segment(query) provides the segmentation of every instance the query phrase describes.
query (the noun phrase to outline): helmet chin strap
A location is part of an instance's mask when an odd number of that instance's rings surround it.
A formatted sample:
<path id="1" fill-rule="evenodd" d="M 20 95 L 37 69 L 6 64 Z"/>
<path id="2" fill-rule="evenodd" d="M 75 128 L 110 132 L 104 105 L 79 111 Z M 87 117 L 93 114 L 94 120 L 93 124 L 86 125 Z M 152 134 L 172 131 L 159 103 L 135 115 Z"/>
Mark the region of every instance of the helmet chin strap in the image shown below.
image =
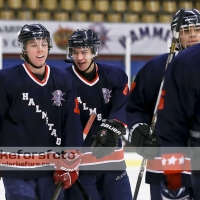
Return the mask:
<path id="1" fill-rule="evenodd" d="M 78 72 L 82 73 L 86 73 L 86 71 L 88 71 L 94 62 L 94 60 L 93 58 L 89 66 L 83 71 L 79 70 L 74 61 L 72 59 L 72 61 L 74 65 L 74 66 Z"/>
<path id="2" fill-rule="evenodd" d="M 34 65 L 30 60 L 27 55 L 27 54 L 22 53 L 22 57 L 24 58 L 26 62 L 36 69 L 40 69 L 41 68 L 46 64 L 46 59 L 45 62 L 43 65 L 39 66 Z"/>

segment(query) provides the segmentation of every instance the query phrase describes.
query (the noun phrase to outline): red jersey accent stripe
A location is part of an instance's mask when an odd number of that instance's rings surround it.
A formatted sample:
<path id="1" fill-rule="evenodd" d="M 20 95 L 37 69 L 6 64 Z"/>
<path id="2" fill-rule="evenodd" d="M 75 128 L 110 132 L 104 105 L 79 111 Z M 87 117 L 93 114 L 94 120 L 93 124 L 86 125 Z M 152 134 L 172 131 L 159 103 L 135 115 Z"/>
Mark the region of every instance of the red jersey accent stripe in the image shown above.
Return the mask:
<path id="1" fill-rule="evenodd" d="M 146 168 L 148 170 L 163 171 L 163 169 L 161 159 L 155 159 L 153 160 L 148 160 Z"/>
<path id="2" fill-rule="evenodd" d="M 41 82 L 38 78 L 37 80 L 37 76 L 36 78 L 35 76 L 30 70 L 27 66 L 25 62 L 24 66 L 28 72 L 32 79 L 33 79 L 37 82 L 42 85 L 46 84 L 47 80 L 49 76 L 48 77 L 49 73 L 49 68 L 46 64 L 45 67 L 45 76 L 43 80 Z"/>
<path id="3" fill-rule="evenodd" d="M 79 104 L 77 98 L 75 98 L 75 104 L 74 113 L 79 114 L 80 114 Z"/>
<path id="4" fill-rule="evenodd" d="M 184 163 L 185 159 L 184 154 L 180 153 L 175 153 L 177 154 L 163 154 L 162 157 L 162 164 L 165 175 L 166 174 L 181 173 L 184 169 Z"/>
<path id="5" fill-rule="evenodd" d="M 160 173 L 160 171 L 163 171 L 162 161 L 161 158 L 160 159 L 148 160 L 147 165 L 146 167 L 147 171 L 155 171 L 155 173 Z M 189 158 L 185 158 L 184 163 L 184 165 L 183 170 L 189 172 L 191 171 L 190 163 L 190 159 Z"/>
<path id="6" fill-rule="evenodd" d="M 124 150 L 122 149 L 118 150 L 117 150 L 111 154 L 100 159 L 96 159 L 96 157 L 92 155 L 92 152 L 87 153 L 83 154 L 81 162 L 80 166 L 81 164 L 81 166 L 88 165 L 93 165 L 98 164 L 109 163 L 115 161 L 120 161 L 124 159 Z"/>
<path id="7" fill-rule="evenodd" d="M 128 83 L 127 82 L 124 88 L 123 93 L 125 96 L 128 95 L 129 91 Z"/>
<path id="8" fill-rule="evenodd" d="M 135 88 L 136 84 L 136 82 L 133 82 L 131 86 L 130 92 Z"/>
<path id="9" fill-rule="evenodd" d="M 81 80 L 85 82 L 89 84 L 87 85 L 90 85 L 94 83 L 99 79 L 98 72 L 98 67 L 96 64 L 96 76 L 94 80 L 93 81 L 89 81 L 86 79 L 80 74 L 79 73 L 76 69 L 77 68 L 73 67 L 74 70 L 79 77 L 81 79 L 83 79 Z"/>
<path id="10" fill-rule="evenodd" d="M 158 110 L 162 110 L 164 107 L 164 101 L 165 103 L 164 97 L 166 93 L 166 91 L 164 90 L 162 90 L 160 99 L 158 107 Z"/>

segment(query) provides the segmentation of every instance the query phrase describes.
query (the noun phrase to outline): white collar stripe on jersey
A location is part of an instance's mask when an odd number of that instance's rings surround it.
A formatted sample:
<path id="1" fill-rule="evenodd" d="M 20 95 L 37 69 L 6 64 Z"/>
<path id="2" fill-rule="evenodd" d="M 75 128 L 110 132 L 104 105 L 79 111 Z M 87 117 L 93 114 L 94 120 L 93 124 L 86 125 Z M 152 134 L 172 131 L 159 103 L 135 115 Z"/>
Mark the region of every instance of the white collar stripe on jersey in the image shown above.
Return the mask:
<path id="1" fill-rule="evenodd" d="M 90 82 L 85 79 L 77 73 L 73 65 L 72 68 L 77 77 L 83 82 L 89 86 L 93 86 L 94 85 L 99 81 L 99 76 L 94 82 Z"/>
<path id="2" fill-rule="evenodd" d="M 47 68 L 46 71 L 48 72 L 45 72 L 45 76 L 44 80 L 46 81 L 42 82 L 39 82 L 28 70 L 25 65 L 26 64 L 22 64 L 22 65 L 24 68 L 26 72 L 32 80 L 36 83 L 41 86 L 45 86 L 47 83 L 49 78 L 50 72 L 50 68 L 47 64 L 46 67 Z"/>

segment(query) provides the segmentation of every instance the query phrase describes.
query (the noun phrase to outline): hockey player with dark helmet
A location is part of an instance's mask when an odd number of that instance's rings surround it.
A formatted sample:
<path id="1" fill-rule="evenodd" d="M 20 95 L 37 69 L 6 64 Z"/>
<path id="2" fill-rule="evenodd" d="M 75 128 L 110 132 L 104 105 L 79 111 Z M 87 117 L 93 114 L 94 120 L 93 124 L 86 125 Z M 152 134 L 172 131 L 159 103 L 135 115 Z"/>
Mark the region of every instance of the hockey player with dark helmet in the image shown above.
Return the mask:
<path id="1" fill-rule="evenodd" d="M 184 15 L 181 25 L 180 30 L 179 40 L 177 42 L 177 46 L 176 46 L 178 51 L 185 49 L 188 47 L 193 45 L 200 41 L 200 13 L 198 10 L 194 9 L 186 9 Z M 173 20 L 171 24 L 171 30 L 173 34 L 174 32 L 176 27 L 180 12 L 180 10 L 178 10 L 175 14 L 173 18 Z"/>
<path id="2" fill-rule="evenodd" d="M 184 15 L 181 25 L 181 28 L 192 25 L 192 26 L 196 25 L 200 25 L 200 14 L 199 10 L 198 10 L 194 8 L 195 9 L 186 9 Z M 180 12 L 180 10 L 178 10 L 174 15 L 173 20 L 171 24 L 171 31 L 174 31 L 176 27 L 178 19 Z"/>
<path id="3" fill-rule="evenodd" d="M 126 165 L 124 161 L 124 156 L 121 136 L 126 134 L 126 127 L 127 122 L 125 113 L 126 99 L 127 101 L 129 91 L 128 86 L 128 78 L 124 70 L 116 66 L 111 65 L 99 62 L 96 60 L 99 50 L 100 40 L 96 33 L 92 29 L 82 30 L 77 29 L 69 39 L 67 47 L 67 59 L 72 61 L 73 65 L 65 69 L 70 72 L 74 80 L 77 92 L 77 102 L 80 112 L 82 127 L 84 127 L 92 113 L 96 114 L 96 117 L 87 136 L 84 141 L 84 152 L 82 161 L 80 167 L 79 179 L 91 199 L 114 200 L 119 199 L 128 200 L 132 199 L 131 189 L 129 179 L 126 170 Z M 75 184 L 65 192 L 68 200 L 76 199 L 83 200 L 83 196 L 77 186 Z"/>
<path id="4" fill-rule="evenodd" d="M 180 199 L 189 193 L 192 198 L 192 192 L 190 176 L 187 172 L 183 172 L 181 176 L 183 180 L 183 185 L 179 184 L 179 176 L 164 176 L 160 153 L 158 151 L 161 141 L 159 137 L 159 133 L 157 131 L 157 127 L 150 136 L 152 118 L 154 114 L 154 110 L 156 104 L 161 83 L 165 73 L 167 60 L 169 55 L 170 54 L 166 53 L 155 57 L 148 61 L 137 74 L 132 85 L 127 104 L 127 114 L 128 126 L 130 131 L 129 140 L 135 151 L 140 155 L 148 160 L 146 168 L 146 183 L 150 185 L 151 200 L 174 199 Z M 194 9 L 185 9 L 184 16 L 180 28 L 179 37 L 176 43 L 176 50 L 173 55 L 172 61 L 177 54 L 182 51 L 191 46 L 199 43 L 200 39 L 200 14 L 198 10 Z M 174 15 L 171 25 L 172 34 L 175 34 L 175 30 L 180 11 L 179 9 Z M 185 158 L 185 163 L 189 163 L 189 158 Z M 172 192 L 173 199 L 169 196 Z M 167 178 L 167 184 L 165 183 Z"/>
<path id="5" fill-rule="evenodd" d="M 10 155 L 13 151 L 8 149 L 8 156 L 6 159 L 11 165 L 4 165 L 4 170 L 1 166 L 1 175 L 4 185 L 6 199 L 12 200 L 21 199 L 37 199 L 44 200 L 51 199 L 56 189 L 58 183 L 62 182 L 62 188 L 65 189 L 71 187 L 78 177 L 78 166 L 81 160 L 82 154 L 77 150 L 83 146 L 82 133 L 82 125 L 80 119 L 80 113 L 76 103 L 77 96 L 74 82 L 70 74 L 64 69 L 57 67 L 47 65 L 46 62 L 52 44 L 49 31 L 45 27 L 40 24 L 27 24 L 21 28 L 18 40 L 22 48 L 22 55 L 26 61 L 21 64 L 0 70 L 0 93 L 2 94 L 0 100 L 0 122 L 1 126 L 0 131 L 1 138 L 0 143 L 0 147 L 16 147 L 17 164 L 13 164 L 13 160 Z M 48 156 L 48 158 L 38 158 L 38 153 L 41 146 L 44 155 L 53 154 L 49 151 L 49 147 L 57 149 L 54 158 Z M 17 151 L 18 148 L 22 149 L 28 147 L 33 157 L 25 158 L 25 155 L 24 150 Z M 64 190 L 61 190 L 56 200 L 64 200 Z M 23 163 L 26 158 L 26 163 L 31 163 L 31 166 Z M 5 161 L 0 159 L 1 163 Z M 52 130 L 55 134 L 53 137 Z M 71 147 L 74 147 L 73 151 Z"/>
<path id="6" fill-rule="evenodd" d="M 53 46 L 49 31 L 42 25 L 40 24 L 26 24 L 21 30 L 18 36 L 18 40 L 19 44 L 22 49 L 22 52 L 21 57 L 28 63 L 35 68 L 40 68 L 45 64 L 48 54 L 48 53 Z M 38 51 L 43 50 L 45 46 L 49 45 L 48 46 L 48 50 L 47 54 L 43 55 L 39 55 L 41 56 L 37 58 L 41 60 L 43 60 L 40 58 L 44 58 L 43 61 L 37 63 L 33 63 L 35 62 L 31 60 L 31 52 L 29 55 L 29 49 L 27 49 L 27 42 L 30 41 L 31 41 L 35 43 L 35 48 L 38 48 Z"/>
<path id="7" fill-rule="evenodd" d="M 100 40 L 96 33 L 91 29 L 86 29 L 88 30 L 82 29 L 77 29 L 70 37 L 68 41 L 67 50 L 67 59 L 72 61 L 77 70 L 81 73 L 87 72 L 91 70 L 91 66 L 94 64 L 94 60 L 98 57 L 99 50 Z M 85 64 L 83 67 L 82 63 L 75 63 L 73 57 L 77 55 L 75 54 L 73 54 L 73 48 L 81 48 L 82 53 L 85 54 L 88 50 L 88 48 L 90 48 L 92 53 L 91 62 L 89 63 L 83 63 Z"/>

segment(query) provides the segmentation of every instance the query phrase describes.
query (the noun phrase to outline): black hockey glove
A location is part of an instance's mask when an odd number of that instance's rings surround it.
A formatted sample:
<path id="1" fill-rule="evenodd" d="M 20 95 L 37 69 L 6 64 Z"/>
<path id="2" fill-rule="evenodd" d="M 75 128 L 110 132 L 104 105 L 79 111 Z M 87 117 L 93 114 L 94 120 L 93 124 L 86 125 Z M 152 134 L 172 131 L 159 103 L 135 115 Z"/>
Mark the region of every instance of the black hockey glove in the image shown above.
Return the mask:
<path id="1" fill-rule="evenodd" d="M 118 139 L 127 132 L 123 124 L 120 122 L 113 120 L 107 120 L 101 124 L 97 134 L 93 136 L 92 141 L 92 146 L 91 144 L 92 150 L 92 155 L 99 159 L 114 152 L 118 145 Z"/>
<path id="2" fill-rule="evenodd" d="M 129 141 L 134 148 L 134 149 L 138 154 L 147 159 L 154 159 L 160 145 L 160 140 L 156 133 L 156 129 L 152 134 L 151 127 L 146 124 L 142 123 L 137 123 L 139 124 L 134 125 L 130 131 L 129 136 Z"/>

